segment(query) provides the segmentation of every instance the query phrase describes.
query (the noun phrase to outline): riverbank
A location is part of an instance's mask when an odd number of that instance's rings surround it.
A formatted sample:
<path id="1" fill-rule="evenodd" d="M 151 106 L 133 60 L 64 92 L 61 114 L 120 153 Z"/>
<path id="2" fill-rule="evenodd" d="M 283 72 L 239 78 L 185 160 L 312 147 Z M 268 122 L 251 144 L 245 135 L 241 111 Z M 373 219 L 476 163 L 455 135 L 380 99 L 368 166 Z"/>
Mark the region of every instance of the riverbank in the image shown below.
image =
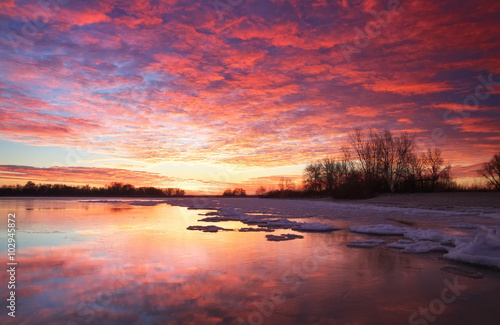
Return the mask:
<path id="1" fill-rule="evenodd" d="M 462 208 L 478 207 L 491 208 L 500 208 L 500 192 L 444 192 L 440 193 L 423 193 L 401 194 L 386 194 L 374 198 L 363 200 L 335 200 L 335 202 L 342 202 L 353 203 L 370 204 L 383 206 L 404 207 L 410 208 L 421 207 L 437 208 L 455 210 Z"/>

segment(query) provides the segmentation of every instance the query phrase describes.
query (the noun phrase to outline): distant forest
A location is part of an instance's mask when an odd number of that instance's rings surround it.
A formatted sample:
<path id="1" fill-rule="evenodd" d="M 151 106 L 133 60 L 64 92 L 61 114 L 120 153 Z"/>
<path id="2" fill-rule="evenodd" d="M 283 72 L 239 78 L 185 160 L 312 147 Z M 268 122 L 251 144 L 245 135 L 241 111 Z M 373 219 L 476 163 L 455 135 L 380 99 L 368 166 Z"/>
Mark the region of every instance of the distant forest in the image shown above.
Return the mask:
<path id="1" fill-rule="evenodd" d="M 5 186 L 0 187 L 0 196 L 52 196 L 89 197 L 174 197 L 185 196 L 185 191 L 178 188 L 164 188 L 164 189 L 152 187 L 136 187 L 130 184 L 126 184 L 118 182 L 114 182 L 105 187 L 90 187 L 89 185 L 81 186 L 72 186 L 61 184 L 36 184 L 29 180 L 24 186 L 18 185 Z"/>

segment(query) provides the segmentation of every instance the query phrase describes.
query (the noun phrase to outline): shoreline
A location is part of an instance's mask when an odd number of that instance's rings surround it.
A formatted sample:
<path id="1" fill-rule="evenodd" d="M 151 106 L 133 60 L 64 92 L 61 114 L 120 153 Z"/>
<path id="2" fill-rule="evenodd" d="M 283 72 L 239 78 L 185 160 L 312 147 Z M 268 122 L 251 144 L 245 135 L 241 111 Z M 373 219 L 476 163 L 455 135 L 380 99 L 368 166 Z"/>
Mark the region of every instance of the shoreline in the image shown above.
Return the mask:
<path id="1" fill-rule="evenodd" d="M 256 199 L 281 201 L 286 200 L 296 201 L 327 202 L 342 204 L 357 204 L 407 208 L 417 208 L 421 207 L 445 209 L 457 209 L 469 207 L 500 208 L 500 192 L 492 191 L 490 192 L 446 192 L 424 193 L 386 193 L 372 198 L 364 199 L 336 199 L 329 197 L 312 197 L 290 198 L 261 198 L 255 195 L 250 195 L 242 197 L 227 197 L 220 195 L 196 195 L 174 196 L 0 196 L 0 200 L 5 199 L 109 199 L 155 199 L 159 200 L 180 199 L 194 199 L 198 198 L 213 199 Z"/>
<path id="2" fill-rule="evenodd" d="M 346 202 L 347 203 L 366 204 L 382 206 L 389 206 L 407 208 L 414 208 L 423 207 L 450 210 L 459 210 L 462 208 L 500 208 L 500 192 L 439 192 L 437 193 L 419 193 L 397 194 L 384 194 L 373 198 L 361 200 L 332 200 L 338 203 Z"/>

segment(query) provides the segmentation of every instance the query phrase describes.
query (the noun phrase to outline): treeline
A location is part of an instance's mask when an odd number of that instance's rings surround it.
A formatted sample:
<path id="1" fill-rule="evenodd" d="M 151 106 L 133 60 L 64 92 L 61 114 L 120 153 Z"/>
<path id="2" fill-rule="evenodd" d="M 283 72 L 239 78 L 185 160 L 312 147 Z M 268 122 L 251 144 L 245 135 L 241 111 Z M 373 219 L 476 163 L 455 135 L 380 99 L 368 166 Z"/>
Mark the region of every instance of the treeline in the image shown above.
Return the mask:
<path id="1" fill-rule="evenodd" d="M 304 173 L 304 190 L 314 192 L 326 192 L 340 198 L 363 197 L 370 197 L 379 193 L 398 192 L 422 192 L 445 191 L 451 190 L 455 185 L 451 177 L 451 166 L 445 163 L 439 148 L 429 149 L 420 152 L 415 140 L 415 135 L 405 132 L 396 137 L 390 130 L 370 131 L 367 135 L 358 129 L 349 135 L 347 143 L 343 145 L 340 159 L 326 158 L 306 166 Z"/>
<path id="2" fill-rule="evenodd" d="M 136 187 L 130 184 L 126 184 L 118 182 L 114 182 L 105 187 L 90 187 L 89 185 L 81 186 L 71 186 L 63 184 L 36 184 L 29 180 L 24 186 L 20 185 L 0 186 L 0 196 L 81 196 L 85 197 L 90 196 L 102 196 L 107 197 L 111 196 L 130 197 L 154 197 L 177 196 L 185 196 L 185 191 L 178 188 L 167 188 L 163 189 L 152 187 Z"/>
<path id="3" fill-rule="evenodd" d="M 390 130 L 372 130 L 364 134 L 360 129 L 356 129 L 348 137 L 347 141 L 341 146 L 341 154 L 336 158 L 325 158 L 309 164 L 305 168 L 302 188 L 298 189 L 287 179 L 282 180 L 278 190 L 271 190 L 267 191 L 262 187 L 258 189 L 256 194 L 262 197 L 295 197 L 318 196 L 332 196 L 336 198 L 367 198 L 382 193 L 388 193 L 448 191 L 456 189 L 456 185 L 451 176 L 451 166 L 445 163 L 439 148 L 429 149 L 422 151 L 417 147 L 415 135 L 405 132 L 396 137 Z"/>
<path id="4" fill-rule="evenodd" d="M 242 197 L 246 196 L 246 190 L 245 190 L 242 188 L 235 188 L 234 190 L 232 189 L 228 189 L 224 191 L 222 195 L 226 197 Z"/>

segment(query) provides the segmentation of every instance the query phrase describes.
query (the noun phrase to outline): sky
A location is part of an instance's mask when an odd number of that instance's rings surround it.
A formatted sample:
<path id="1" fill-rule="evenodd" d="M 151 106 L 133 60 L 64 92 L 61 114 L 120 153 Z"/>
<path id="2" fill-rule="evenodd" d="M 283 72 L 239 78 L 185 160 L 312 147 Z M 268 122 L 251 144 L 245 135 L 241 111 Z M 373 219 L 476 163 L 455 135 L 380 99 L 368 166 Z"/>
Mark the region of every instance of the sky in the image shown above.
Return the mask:
<path id="1" fill-rule="evenodd" d="M 242 187 L 253 193 L 258 185 L 276 186 L 282 176 L 300 181 L 305 164 L 326 157 L 335 157 L 352 129 L 389 129 L 396 133 L 407 131 L 416 134 L 420 149 L 439 146 L 456 179 L 472 179 L 480 165 L 500 150 L 500 2 L 493 0 L 476 1 L 378 0 L 214 0 L 199 1 L 85 0 L 1 0 L 0 10 L 0 185 L 27 182 L 105 185 L 118 180 L 138 186 L 179 187 L 190 193 L 220 193 L 227 188 Z"/>

